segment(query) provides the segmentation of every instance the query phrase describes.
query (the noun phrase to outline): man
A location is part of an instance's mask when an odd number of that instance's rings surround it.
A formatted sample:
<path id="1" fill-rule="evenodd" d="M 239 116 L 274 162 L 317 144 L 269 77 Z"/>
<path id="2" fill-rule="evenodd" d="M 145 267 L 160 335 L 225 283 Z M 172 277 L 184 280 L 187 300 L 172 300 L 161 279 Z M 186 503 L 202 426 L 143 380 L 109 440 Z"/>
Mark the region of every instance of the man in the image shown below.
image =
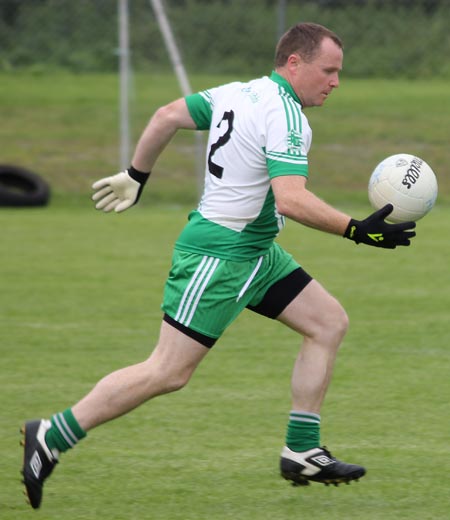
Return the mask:
<path id="1" fill-rule="evenodd" d="M 58 461 L 59 454 L 71 448 L 93 428 L 130 411 L 153 397 L 182 388 L 224 330 L 244 308 L 277 320 L 299 333 L 304 340 L 292 374 L 292 406 L 280 466 L 282 476 L 298 485 L 308 485 L 310 481 L 338 484 L 358 479 L 366 473 L 364 467 L 339 461 L 320 445 L 320 409 L 329 384 L 337 351 L 347 328 L 347 315 L 339 303 L 274 241 L 286 217 L 313 228 L 377 247 L 394 248 L 399 245 L 407 246 L 414 235 L 414 223 L 390 224 L 383 221 L 393 208 L 389 205 L 360 222 L 323 202 L 306 188 L 311 130 L 302 109 L 322 105 L 333 89 L 338 87 L 343 58 L 342 42 L 334 33 L 317 24 L 299 24 L 289 30 L 277 44 L 274 70 L 271 75 L 245 83 L 231 83 L 177 100 L 157 110 L 138 141 L 130 169 L 94 183 L 96 207 L 104 211 L 122 212 L 137 202 L 155 161 L 179 128 L 209 130 L 204 193 L 197 210 L 192 212 L 175 245 L 172 268 L 165 287 L 162 307 L 164 314 L 158 343 L 150 357 L 144 362 L 121 369 L 105 377 L 78 403 L 48 420 L 28 421 L 23 428 L 25 449 L 23 472 L 26 489 L 32 507 L 38 508 L 42 498 L 42 486 Z"/>

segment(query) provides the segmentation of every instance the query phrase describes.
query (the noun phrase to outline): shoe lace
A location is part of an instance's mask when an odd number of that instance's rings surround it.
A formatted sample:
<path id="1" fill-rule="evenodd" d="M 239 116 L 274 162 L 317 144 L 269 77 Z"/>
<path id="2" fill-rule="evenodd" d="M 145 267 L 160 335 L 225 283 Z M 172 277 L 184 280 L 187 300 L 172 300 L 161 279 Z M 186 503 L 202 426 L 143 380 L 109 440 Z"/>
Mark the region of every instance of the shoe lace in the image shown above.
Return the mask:
<path id="1" fill-rule="evenodd" d="M 325 453 L 331 460 L 336 460 L 336 459 L 331 453 L 326 446 L 322 446 L 321 448 Z"/>

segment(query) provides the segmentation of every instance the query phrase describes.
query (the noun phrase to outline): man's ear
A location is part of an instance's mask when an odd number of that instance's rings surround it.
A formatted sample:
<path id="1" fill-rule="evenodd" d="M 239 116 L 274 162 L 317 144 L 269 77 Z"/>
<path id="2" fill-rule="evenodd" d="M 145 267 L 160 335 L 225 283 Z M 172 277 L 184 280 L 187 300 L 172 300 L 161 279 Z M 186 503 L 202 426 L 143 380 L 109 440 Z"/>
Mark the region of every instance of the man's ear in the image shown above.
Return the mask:
<path id="1" fill-rule="evenodd" d="M 303 64 L 304 62 L 299 54 L 295 53 L 293 53 L 288 57 L 286 65 L 292 70 L 296 70 L 299 66 Z"/>

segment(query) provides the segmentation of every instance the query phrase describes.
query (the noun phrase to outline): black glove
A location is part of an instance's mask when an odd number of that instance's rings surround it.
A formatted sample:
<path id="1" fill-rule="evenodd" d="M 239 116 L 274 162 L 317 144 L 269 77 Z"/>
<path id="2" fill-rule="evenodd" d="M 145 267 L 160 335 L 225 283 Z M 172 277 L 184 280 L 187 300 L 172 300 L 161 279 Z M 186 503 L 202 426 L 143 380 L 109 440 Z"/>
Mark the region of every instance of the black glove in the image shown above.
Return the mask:
<path id="1" fill-rule="evenodd" d="M 384 220 L 393 210 L 392 203 L 387 205 L 378 210 L 362 221 L 351 219 L 345 232 L 344 237 L 354 241 L 358 244 L 362 243 L 376 247 L 393 249 L 399 246 L 410 246 L 410 239 L 417 234 L 413 231 L 407 231 L 415 228 L 416 224 L 412 221 L 403 223 L 392 224 L 388 223 Z"/>

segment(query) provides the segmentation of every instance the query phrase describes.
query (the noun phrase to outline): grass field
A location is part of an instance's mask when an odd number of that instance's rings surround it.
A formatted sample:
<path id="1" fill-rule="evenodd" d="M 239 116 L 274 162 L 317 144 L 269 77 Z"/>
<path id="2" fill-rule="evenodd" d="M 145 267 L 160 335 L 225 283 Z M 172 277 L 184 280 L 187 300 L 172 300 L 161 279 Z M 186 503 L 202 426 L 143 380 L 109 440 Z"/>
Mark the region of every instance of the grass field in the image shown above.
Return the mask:
<path id="1" fill-rule="evenodd" d="M 0 518 L 7 520 L 31 518 L 60 519 L 245 520 L 294 518 L 388 520 L 435 520 L 449 518 L 448 390 L 450 276 L 448 271 L 450 210 L 439 206 L 419 224 L 413 247 L 392 251 L 380 251 L 288 224 L 279 241 L 341 300 L 350 315 L 351 327 L 338 359 L 335 376 L 323 412 L 323 441 L 341 458 L 366 465 L 369 474 L 357 484 L 336 488 L 314 485 L 307 489 L 292 488 L 277 475 L 278 453 L 283 443 L 289 405 L 289 377 L 299 341 L 295 334 L 248 311 L 237 320 L 203 363 L 188 387 L 181 392 L 157 399 L 125 417 L 91 432 L 86 440 L 63 459 L 46 486 L 43 506 L 38 514 L 23 502 L 19 471 L 21 460 L 18 429 L 24 419 L 45 416 L 65 408 L 81 397 L 101 377 L 113 369 L 145 359 L 156 340 L 161 315 L 159 308 L 162 288 L 169 264 L 172 243 L 185 219 L 186 207 L 140 207 L 119 216 L 96 213 L 87 201 L 78 205 L 61 201 L 48 208 L 33 210 L 2 210 L 1 371 L 2 404 L 0 418 L 2 469 L 0 473 Z M 348 209 L 359 217 L 369 208 L 355 205 Z"/>
<path id="2" fill-rule="evenodd" d="M 2 403 L 0 417 L 2 468 L 0 475 L 0 519 L 11 520 L 31 518 L 59 519 L 116 520 L 285 520 L 293 518 L 352 520 L 439 520 L 448 518 L 449 430 L 449 323 L 450 191 L 448 131 L 444 123 L 450 119 L 449 88 L 445 82 L 359 81 L 345 79 L 324 108 L 308 113 L 315 134 L 311 154 L 311 187 L 356 217 L 368 215 L 366 183 L 374 164 L 389 154 L 403 151 L 417 154 L 431 164 L 438 176 L 440 192 L 437 207 L 420 223 L 412 248 L 381 252 L 289 223 L 279 241 L 346 306 L 352 324 L 338 359 L 334 380 L 323 410 L 323 440 L 338 457 L 367 466 L 368 475 L 357 484 L 336 488 L 314 485 L 307 489 L 292 488 L 278 476 L 278 455 L 283 443 L 290 404 L 289 378 L 300 341 L 294 333 L 250 313 L 244 313 L 223 336 L 184 391 L 157 399 L 123 418 L 91 432 L 86 440 L 63 460 L 46 486 L 42 511 L 34 513 L 21 498 L 19 428 L 25 419 L 47 416 L 76 402 L 104 374 L 147 357 L 157 338 L 161 314 L 159 307 L 173 242 L 197 196 L 193 136 L 182 132 L 160 160 L 140 206 L 120 216 L 96 213 L 88 198 L 91 182 L 118 169 L 117 78 L 109 76 L 32 75 L 18 73 L 0 76 L 0 164 L 10 163 L 34 169 L 50 182 L 53 194 L 49 208 L 18 210 L 0 208 L 1 250 L 0 335 Z M 179 95 L 174 78 L 135 76 L 132 115 L 134 139 L 155 107 Z M 192 80 L 195 90 L 233 78 L 196 78 Z"/>
<path id="3" fill-rule="evenodd" d="M 338 90 L 334 92 L 324 107 L 306 111 L 313 130 L 313 143 L 310 153 L 310 186 L 329 200 L 352 200 L 356 197 L 365 200 L 368 178 L 375 165 L 388 155 L 401 152 L 416 154 L 431 165 L 438 177 L 441 201 L 450 200 L 450 176 L 447 171 L 450 161 L 449 134 L 446 122 L 450 120 L 450 93 L 448 82 L 435 80 L 421 81 L 353 80 L 344 77 Z M 2 119 L 0 130 L 0 164 L 12 163 L 33 169 L 49 181 L 55 193 L 87 193 L 92 181 L 117 171 L 119 159 L 118 100 L 118 79 L 112 75 L 79 75 L 57 74 L 35 75 L 17 73 L 0 75 L 0 112 Z M 159 161 L 152 178 L 152 190 L 147 190 L 145 197 L 149 202 L 194 202 L 198 195 L 195 173 L 195 142 L 192 132 L 181 132 Z M 171 76 L 137 75 L 132 79 L 131 124 L 134 142 L 155 109 L 180 95 L 176 80 Z M 194 77 L 190 79 L 195 90 L 237 79 L 230 77 Z"/>

